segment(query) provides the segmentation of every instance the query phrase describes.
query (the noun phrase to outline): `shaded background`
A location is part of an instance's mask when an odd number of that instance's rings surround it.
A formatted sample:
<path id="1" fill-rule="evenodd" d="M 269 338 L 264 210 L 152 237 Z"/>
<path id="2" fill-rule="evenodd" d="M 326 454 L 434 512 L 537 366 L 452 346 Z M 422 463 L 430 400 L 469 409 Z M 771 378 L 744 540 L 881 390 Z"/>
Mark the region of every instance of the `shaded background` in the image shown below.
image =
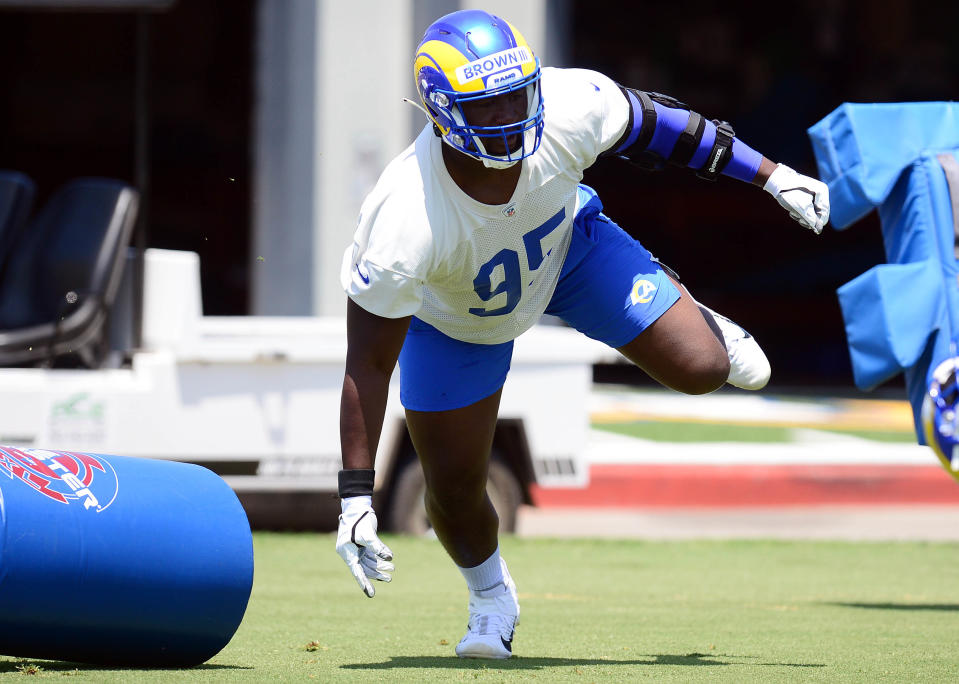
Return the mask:
<path id="1" fill-rule="evenodd" d="M 656 2 L 634 3 L 569 0 L 569 63 L 602 71 L 628 86 L 670 93 L 708 116 L 731 120 L 740 138 L 771 158 L 814 176 L 817 170 L 805 130 L 845 101 L 950 100 L 957 93 L 959 3 L 837 0 L 795 2 L 774 13 L 767 3 Z M 725 178 L 709 184 L 678 168 L 649 175 L 615 159 L 590 168 L 584 181 L 600 190 L 608 214 L 678 272 L 699 299 L 742 323 L 765 347 L 774 368 L 772 386 L 854 388 L 835 288 L 884 259 L 876 214 L 841 233 L 829 228 L 818 238 L 788 219 L 778 204 L 757 188 Z M 196 251 L 200 256 L 204 313 L 214 315 L 250 312 L 251 160 L 256 0 L 180 0 L 168 11 L 148 15 L 150 196 L 145 215 L 146 246 Z M 138 16 L 128 13 L 30 11 L 0 8 L 0 167 L 24 171 L 38 183 L 40 206 L 59 184 L 79 175 L 102 175 L 136 182 L 136 81 Z M 597 367 L 597 379 L 646 383 L 645 375 L 624 366 Z M 901 378 L 880 389 L 899 390 Z"/>
<path id="2" fill-rule="evenodd" d="M 243 314 L 247 310 L 250 227 L 251 120 L 253 100 L 252 48 L 254 37 L 254 0 L 180 0 L 170 11 L 150 13 L 147 40 L 149 79 L 149 199 L 145 219 L 148 247 L 196 251 L 200 254 L 204 311 L 210 314 Z M 114 177 L 136 184 L 136 87 L 138 15 L 128 12 L 25 11 L 0 9 L 0 59 L 6 66 L 0 74 L 0 167 L 16 169 L 34 178 L 38 189 L 36 206 L 41 206 L 60 184 L 79 175 Z"/>
<path id="3" fill-rule="evenodd" d="M 740 138 L 770 158 L 817 178 L 816 162 L 805 130 L 844 102 L 950 100 L 956 96 L 959 59 L 955 37 L 959 3 L 910 3 L 902 1 L 806 0 L 771 13 L 768 2 L 735 2 L 725 6 L 706 2 L 644 3 L 645 31 L 632 22 L 611 22 L 604 17 L 620 3 L 576 3 L 574 62 L 610 74 L 623 83 L 672 94 L 704 114 L 732 122 Z M 781 209 L 757 188 L 725 179 L 709 185 L 682 170 L 672 168 L 637 179 L 628 165 L 610 162 L 588 170 L 585 181 L 601 188 L 607 211 L 666 263 L 676 268 L 697 298 L 741 323 L 761 341 L 774 369 L 771 385 L 824 385 L 853 388 L 852 375 L 836 288 L 885 258 L 875 212 L 842 233 L 827 227 L 819 238 L 785 218 Z M 901 375 L 881 389 L 899 391 Z M 617 369 L 611 377 L 639 375 Z"/>

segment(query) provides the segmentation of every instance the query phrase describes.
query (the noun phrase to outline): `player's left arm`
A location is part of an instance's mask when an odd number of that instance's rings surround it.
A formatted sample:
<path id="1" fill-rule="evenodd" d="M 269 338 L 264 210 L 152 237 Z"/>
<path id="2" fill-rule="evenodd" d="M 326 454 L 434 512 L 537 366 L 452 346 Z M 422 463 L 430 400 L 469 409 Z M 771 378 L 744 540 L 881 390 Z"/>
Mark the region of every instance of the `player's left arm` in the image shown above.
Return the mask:
<path id="1" fill-rule="evenodd" d="M 738 139 L 730 123 L 715 119 L 709 120 L 680 101 L 665 95 L 619 87 L 629 103 L 629 116 L 623 135 L 600 156 L 618 156 L 649 170 L 659 169 L 668 164 L 695 169 L 699 177 L 714 181 L 720 174 L 758 185 L 775 197 L 794 220 L 820 234 L 829 217 L 829 196 L 827 186 L 820 181 L 798 173 L 787 166 L 774 163 Z"/>

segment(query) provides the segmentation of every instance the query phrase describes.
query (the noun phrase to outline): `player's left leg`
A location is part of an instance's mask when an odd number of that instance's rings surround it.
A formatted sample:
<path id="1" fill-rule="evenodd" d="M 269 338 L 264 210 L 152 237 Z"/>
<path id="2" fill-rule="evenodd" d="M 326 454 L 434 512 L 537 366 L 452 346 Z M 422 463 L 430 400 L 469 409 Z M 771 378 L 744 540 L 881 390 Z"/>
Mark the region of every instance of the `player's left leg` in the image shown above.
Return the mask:
<path id="1" fill-rule="evenodd" d="M 727 317 L 697 302 L 702 314 L 726 348 L 730 369 L 726 382 L 741 389 L 754 390 L 762 389 L 770 379 L 771 369 L 768 359 L 754 337 L 738 324 Z"/>
<path id="2" fill-rule="evenodd" d="M 660 263 L 638 242 L 602 214 L 600 200 L 590 188 L 580 186 L 580 205 L 574 225 L 571 245 L 557 288 L 546 312 L 560 317 L 582 332 L 613 347 L 663 385 L 686 393 L 699 394 L 718 389 L 725 382 L 749 389 L 758 389 L 768 381 L 769 365 L 755 340 L 739 326 L 695 301 L 672 270 Z"/>
<path id="3" fill-rule="evenodd" d="M 695 301 L 684 286 L 675 277 L 669 276 L 671 283 L 681 294 L 680 299 L 659 318 L 629 343 L 618 349 L 623 355 L 667 387 L 694 394 L 711 391 L 718 388 L 725 382 L 744 389 L 757 390 L 766 385 L 770 376 L 770 364 L 755 339 L 738 324 Z M 712 340 L 699 324 L 696 311 L 711 331 L 712 337 L 723 345 L 723 360 L 717 357 L 718 353 Z M 713 375 L 710 365 L 716 365 L 718 375 Z"/>
<path id="4" fill-rule="evenodd" d="M 616 347 L 619 352 L 655 380 L 666 387 L 688 394 L 702 394 L 714 391 L 724 384 L 729 374 L 730 364 L 724 347 L 695 302 L 679 283 L 664 273 L 646 274 L 656 288 L 669 292 L 671 299 L 673 290 L 679 296 L 661 312 L 662 304 L 654 305 L 651 311 L 651 321 L 642 326 L 633 339 Z"/>
<path id="5" fill-rule="evenodd" d="M 652 260 L 659 265 L 684 298 L 689 298 L 697 307 L 708 325 L 718 340 L 724 345 L 730 369 L 724 382 L 740 388 L 750 390 L 759 390 L 767 384 L 771 373 L 770 365 L 763 351 L 752 335 L 734 321 L 695 300 L 680 280 L 679 274 L 655 258 Z M 624 353 L 627 358 L 631 358 L 630 353 Z"/>
<path id="6" fill-rule="evenodd" d="M 730 367 L 726 382 L 741 389 L 758 390 L 765 386 L 770 378 L 770 365 L 764 353 L 753 336 L 734 321 L 693 299 L 708 324 L 716 336 L 725 346 Z M 680 276 L 671 268 L 654 258 L 683 294 L 691 297 L 687 288 L 681 283 Z"/>

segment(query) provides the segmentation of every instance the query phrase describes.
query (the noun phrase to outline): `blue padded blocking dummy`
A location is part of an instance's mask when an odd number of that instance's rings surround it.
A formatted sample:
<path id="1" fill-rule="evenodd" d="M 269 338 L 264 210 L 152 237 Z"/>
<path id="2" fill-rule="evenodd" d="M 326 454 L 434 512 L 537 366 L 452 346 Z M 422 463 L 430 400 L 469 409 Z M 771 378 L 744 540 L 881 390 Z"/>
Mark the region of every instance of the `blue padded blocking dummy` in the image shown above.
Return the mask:
<path id="1" fill-rule="evenodd" d="M 187 666 L 200 664 L 218 653 L 233 637 L 246 610 L 253 582 L 252 538 L 247 517 L 234 492 L 221 478 L 205 468 L 185 463 L 107 455 L 0 447 L 0 655 L 116 665 L 159 666 Z"/>
<path id="2" fill-rule="evenodd" d="M 808 129 L 820 177 L 829 186 L 831 203 L 831 225 L 840 230 L 846 228 L 884 202 L 904 169 L 924 152 L 959 148 L 959 102 L 920 102 L 916 103 L 845 103 Z"/>
<path id="3" fill-rule="evenodd" d="M 953 321 L 959 321 L 959 293 L 955 253 L 956 219 L 953 215 L 951 194 L 943 164 L 954 159 L 959 148 L 959 104 L 932 103 L 844 104 L 809 130 L 822 180 L 829 186 L 832 206 L 831 223 L 835 229 L 844 229 L 874 209 L 878 210 L 887 262 L 876 266 L 838 289 L 856 385 L 866 392 L 903 371 L 913 412 L 918 442 L 925 443 L 920 416 L 922 403 L 933 369 L 951 354 L 950 345 L 956 334 Z"/>

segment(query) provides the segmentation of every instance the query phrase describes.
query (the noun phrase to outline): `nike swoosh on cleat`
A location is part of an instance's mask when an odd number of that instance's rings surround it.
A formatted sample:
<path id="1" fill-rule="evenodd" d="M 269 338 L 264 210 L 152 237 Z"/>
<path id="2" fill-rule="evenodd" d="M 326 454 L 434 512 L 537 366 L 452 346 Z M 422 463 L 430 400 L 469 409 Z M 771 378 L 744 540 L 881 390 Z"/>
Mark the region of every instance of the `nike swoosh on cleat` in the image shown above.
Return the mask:
<path id="1" fill-rule="evenodd" d="M 506 640 L 501 637 L 501 641 L 504 647 L 511 653 L 511 640 L 509 641 Z"/>

